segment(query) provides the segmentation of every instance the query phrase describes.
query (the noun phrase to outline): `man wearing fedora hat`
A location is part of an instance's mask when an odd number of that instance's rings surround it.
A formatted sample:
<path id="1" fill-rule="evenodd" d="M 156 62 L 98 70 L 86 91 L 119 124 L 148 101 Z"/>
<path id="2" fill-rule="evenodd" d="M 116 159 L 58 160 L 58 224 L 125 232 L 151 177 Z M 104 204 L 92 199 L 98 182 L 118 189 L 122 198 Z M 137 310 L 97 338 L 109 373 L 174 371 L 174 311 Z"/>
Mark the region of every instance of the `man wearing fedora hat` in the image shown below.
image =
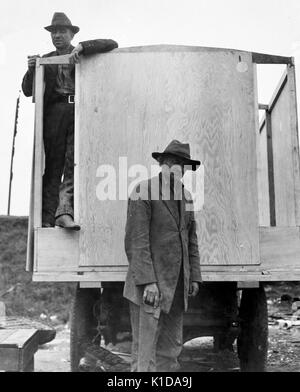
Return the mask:
<path id="1" fill-rule="evenodd" d="M 201 282 L 200 263 L 192 197 L 185 189 L 181 181 L 185 171 L 189 169 L 196 170 L 201 165 L 200 161 L 191 160 L 189 145 L 173 140 L 162 153 L 156 151 L 151 155 L 159 162 L 162 169 L 158 176 L 142 182 L 133 190 L 128 202 L 127 219 L 125 233 L 125 249 L 129 265 L 124 288 L 124 296 L 129 302 L 133 341 L 132 346 L 132 371 L 175 371 L 179 368 L 177 359 L 182 349 L 183 312 L 188 308 L 188 296 L 196 296 Z"/>
<path id="2" fill-rule="evenodd" d="M 75 47 L 70 44 L 74 36 L 79 31 L 79 27 L 72 25 L 71 21 L 64 13 L 56 12 L 53 17 L 51 25 L 44 28 L 51 33 L 52 42 L 56 49 L 42 57 L 49 57 L 70 54 L 70 65 L 45 65 L 44 119 L 44 126 L 43 131 L 45 154 L 45 171 L 43 177 L 43 208 L 42 217 L 43 227 L 51 227 L 55 225 L 74 230 L 80 230 L 79 226 L 74 223 L 73 216 L 74 163 L 74 107 L 75 85 L 75 65 L 79 60 L 81 54 L 85 56 L 91 54 L 107 52 L 119 47 L 115 41 L 108 39 L 99 39 L 81 42 Z M 35 65 L 38 55 L 28 57 L 28 69 L 23 79 L 22 89 L 26 97 L 32 96 Z"/>

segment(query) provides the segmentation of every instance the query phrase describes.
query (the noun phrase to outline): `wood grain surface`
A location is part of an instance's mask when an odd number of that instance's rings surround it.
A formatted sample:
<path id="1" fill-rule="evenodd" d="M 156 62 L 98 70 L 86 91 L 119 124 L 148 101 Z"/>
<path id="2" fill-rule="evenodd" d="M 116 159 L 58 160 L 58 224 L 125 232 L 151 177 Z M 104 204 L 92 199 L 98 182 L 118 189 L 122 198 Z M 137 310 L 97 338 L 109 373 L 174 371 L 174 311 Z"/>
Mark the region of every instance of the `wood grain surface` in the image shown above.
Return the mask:
<path id="1" fill-rule="evenodd" d="M 292 148 L 291 113 L 288 84 L 286 84 L 281 93 L 271 113 L 272 134 L 273 156 L 274 178 L 276 226 L 296 226 L 295 213 L 295 199 L 294 174 Z"/>
<path id="2" fill-rule="evenodd" d="M 172 139 L 191 143 L 191 155 L 203 162 L 205 168 L 203 209 L 196 211 L 201 265 L 259 264 L 258 227 L 257 165 L 256 159 L 257 105 L 254 92 L 254 77 L 251 53 L 223 50 L 191 51 L 187 49 L 178 51 L 151 51 L 115 52 L 94 56 L 83 60 L 77 69 L 76 128 L 76 165 L 77 213 L 78 221 L 82 227 L 79 243 L 80 255 L 80 265 L 127 265 L 123 244 L 127 201 L 99 201 L 95 193 L 100 180 L 99 165 L 104 164 L 114 165 L 119 179 L 119 157 L 127 157 L 128 168 L 134 164 L 144 165 L 149 169 L 154 162 L 150 152 L 163 150 Z M 123 161 L 121 170 L 126 170 Z M 117 183 L 117 197 L 119 188 Z"/>
<path id="3" fill-rule="evenodd" d="M 267 143 L 266 122 L 265 120 L 263 125 L 259 134 L 259 138 L 258 149 L 259 150 L 258 157 L 258 192 L 259 214 L 259 226 L 270 226 L 270 211 L 269 188 L 268 166 Z"/>

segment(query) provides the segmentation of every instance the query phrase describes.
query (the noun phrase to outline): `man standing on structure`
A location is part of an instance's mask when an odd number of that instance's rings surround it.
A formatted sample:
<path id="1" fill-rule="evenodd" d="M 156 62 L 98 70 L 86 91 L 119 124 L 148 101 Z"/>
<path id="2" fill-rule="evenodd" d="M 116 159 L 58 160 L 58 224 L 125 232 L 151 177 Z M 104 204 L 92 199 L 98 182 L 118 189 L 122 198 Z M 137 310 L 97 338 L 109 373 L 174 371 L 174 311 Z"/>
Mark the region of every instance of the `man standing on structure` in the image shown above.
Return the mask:
<path id="1" fill-rule="evenodd" d="M 45 171 L 43 177 L 43 196 L 42 223 L 43 227 L 51 227 L 55 225 L 74 230 L 79 230 L 80 226 L 74 223 L 73 201 L 74 185 L 74 110 L 75 88 L 75 65 L 79 60 L 80 55 L 87 55 L 107 52 L 119 47 L 115 41 L 108 39 L 100 39 L 82 42 L 75 47 L 70 44 L 73 38 L 80 28 L 73 25 L 65 14 L 56 12 L 53 17 L 52 24 L 44 28 L 51 33 L 51 37 L 56 50 L 43 56 L 48 57 L 71 54 L 70 65 L 45 65 L 44 119 L 43 132 L 45 154 Z M 26 97 L 33 96 L 33 86 L 36 58 L 40 56 L 28 56 L 28 70 L 23 79 L 22 88 Z"/>
<path id="2" fill-rule="evenodd" d="M 177 359 L 182 348 L 183 312 L 188 308 L 188 295 L 196 296 L 201 282 L 200 263 L 196 230 L 193 208 L 193 202 L 189 193 L 185 190 L 181 181 L 185 171 L 189 169 L 196 170 L 200 165 L 200 161 L 191 160 L 189 144 L 185 144 L 173 140 L 162 153 L 156 152 L 151 155 L 159 161 L 162 170 L 158 177 L 154 177 L 139 184 L 129 198 L 128 207 L 125 240 L 125 248 L 129 264 L 124 290 L 124 297 L 129 300 L 131 322 L 133 339 L 132 348 L 132 371 L 146 372 L 153 371 L 176 371 L 179 367 Z"/>

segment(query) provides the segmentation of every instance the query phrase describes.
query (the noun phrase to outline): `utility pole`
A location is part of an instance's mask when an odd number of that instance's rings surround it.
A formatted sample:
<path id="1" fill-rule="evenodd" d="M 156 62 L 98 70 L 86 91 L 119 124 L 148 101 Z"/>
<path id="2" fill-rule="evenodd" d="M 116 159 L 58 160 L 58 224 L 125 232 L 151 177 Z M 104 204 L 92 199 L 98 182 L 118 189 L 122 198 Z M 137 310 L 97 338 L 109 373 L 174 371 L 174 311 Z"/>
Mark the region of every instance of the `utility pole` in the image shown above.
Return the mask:
<path id="1" fill-rule="evenodd" d="M 19 109 L 20 95 L 21 91 L 19 91 L 19 95 L 17 99 L 16 105 L 15 118 L 14 127 L 13 140 L 11 158 L 10 172 L 9 183 L 9 188 L 8 203 L 8 207 L 7 214 L 9 217 L 10 213 L 11 195 L 12 182 L 13 176 L 13 162 L 15 150 L 15 141 L 17 133 L 17 129 L 18 119 Z"/>

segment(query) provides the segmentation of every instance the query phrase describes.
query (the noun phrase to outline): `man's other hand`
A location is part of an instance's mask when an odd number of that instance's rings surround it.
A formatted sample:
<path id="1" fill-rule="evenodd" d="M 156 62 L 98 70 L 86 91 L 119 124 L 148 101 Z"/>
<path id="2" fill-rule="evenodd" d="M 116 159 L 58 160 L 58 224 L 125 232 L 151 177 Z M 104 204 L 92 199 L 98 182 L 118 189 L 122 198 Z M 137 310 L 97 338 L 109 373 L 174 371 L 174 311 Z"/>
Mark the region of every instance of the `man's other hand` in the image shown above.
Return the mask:
<path id="1" fill-rule="evenodd" d="M 28 60 L 28 68 L 31 72 L 35 67 L 36 63 L 36 59 L 41 57 L 39 56 L 41 55 L 34 55 L 32 56 L 27 56 Z"/>
<path id="2" fill-rule="evenodd" d="M 197 282 L 191 282 L 189 288 L 189 296 L 194 297 L 198 294 L 199 290 L 199 283 Z"/>
<path id="3" fill-rule="evenodd" d="M 80 57 L 80 55 L 83 50 L 83 46 L 80 44 L 78 44 L 73 50 L 71 53 L 71 55 L 69 61 L 72 64 L 79 63 Z"/>
<path id="4" fill-rule="evenodd" d="M 155 308 L 157 308 L 159 305 L 161 299 L 160 294 L 158 287 L 156 283 L 152 283 L 145 286 L 143 296 L 143 302 L 146 304 L 151 305 Z"/>

